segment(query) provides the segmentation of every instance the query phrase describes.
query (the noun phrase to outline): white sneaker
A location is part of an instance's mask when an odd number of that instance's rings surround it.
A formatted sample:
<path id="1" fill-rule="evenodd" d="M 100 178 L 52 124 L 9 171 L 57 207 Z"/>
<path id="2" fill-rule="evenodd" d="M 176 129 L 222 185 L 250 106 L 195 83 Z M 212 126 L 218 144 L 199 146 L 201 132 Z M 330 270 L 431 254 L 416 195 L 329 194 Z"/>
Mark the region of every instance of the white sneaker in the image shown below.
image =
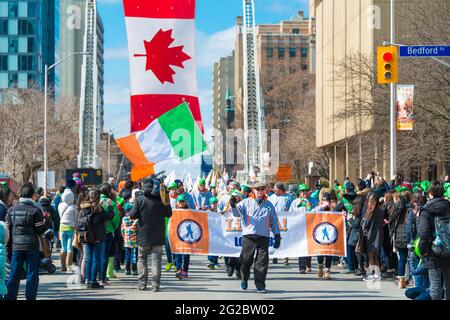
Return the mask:
<path id="1" fill-rule="evenodd" d="M 375 279 L 374 275 L 370 275 L 366 276 L 364 279 L 363 277 L 363 281 L 370 282 L 376 281 L 375 280 Z"/>

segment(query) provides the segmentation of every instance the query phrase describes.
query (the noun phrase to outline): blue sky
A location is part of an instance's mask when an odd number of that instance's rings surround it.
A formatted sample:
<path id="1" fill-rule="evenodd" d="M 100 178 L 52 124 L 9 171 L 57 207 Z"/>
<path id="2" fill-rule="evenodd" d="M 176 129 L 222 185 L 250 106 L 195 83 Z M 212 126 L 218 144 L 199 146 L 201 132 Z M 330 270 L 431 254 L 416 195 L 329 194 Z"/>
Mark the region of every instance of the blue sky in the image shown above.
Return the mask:
<path id="1" fill-rule="evenodd" d="M 212 119 L 212 100 L 211 93 L 213 64 L 222 57 L 230 54 L 234 46 L 234 29 L 236 16 L 242 15 L 242 0 L 197 0 L 196 23 L 196 51 L 198 86 L 203 120 L 207 129 L 211 127 Z M 117 138 L 129 134 L 129 76 L 127 38 L 122 4 L 122 0 L 98 0 L 98 9 L 103 21 L 105 29 L 105 107 L 105 130 L 112 128 Z M 295 15 L 298 10 L 304 10 L 308 16 L 308 0 L 255 0 L 256 14 L 256 23 L 276 23 Z"/>

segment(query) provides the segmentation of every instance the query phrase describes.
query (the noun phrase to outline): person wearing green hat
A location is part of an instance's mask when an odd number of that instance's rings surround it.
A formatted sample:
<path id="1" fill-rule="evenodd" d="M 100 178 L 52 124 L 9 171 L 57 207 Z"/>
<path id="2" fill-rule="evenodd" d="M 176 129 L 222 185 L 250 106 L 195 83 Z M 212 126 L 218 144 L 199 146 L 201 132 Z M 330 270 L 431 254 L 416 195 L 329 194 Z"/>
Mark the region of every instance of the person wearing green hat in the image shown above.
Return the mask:
<path id="1" fill-rule="evenodd" d="M 430 283 L 429 279 L 428 270 L 424 266 L 423 262 L 421 258 L 421 253 L 419 247 L 420 238 L 417 238 L 409 247 L 410 250 L 408 258 L 409 262 L 410 273 L 414 280 L 414 288 L 410 288 L 405 291 L 405 296 L 412 300 L 431 300 L 430 289 Z"/>
<path id="2" fill-rule="evenodd" d="M 293 201 L 290 207 L 289 211 L 294 212 L 301 212 L 305 213 L 311 211 L 312 208 L 308 199 L 308 194 L 310 189 L 308 185 L 303 183 L 298 186 L 299 197 Z M 312 257 L 298 257 L 299 266 L 299 270 L 300 274 L 304 274 L 312 271 L 312 265 L 311 267 Z"/>
<path id="3" fill-rule="evenodd" d="M 246 185 L 242 185 L 241 188 L 241 192 L 243 196 L 243 199 L 245 199 L 249 197 L 251 193 L 251 189 L 247 186 Z"/>
<path id="4" fill-rule="evenodd" d="M 208 210 L 209 206 L 209 199 L 212 195 L 211 194 L 206 187 L 206 182 L 203 178 L 199 180 L 198 187 L 197 189 L 192 191 L 191 195 L 193 199 L 195 206 L 196 210 Z"/>
<path id="5" fill-rule="evenodd" d="M 180 280 L 188 277 L 189 266 L 190 262 L 190 255 L 188 254 L 174 254 L 174 262 L 176 269 L 175 277 L 179 279 Z M 189 209 L 189 207 L 187 203 L 187 198 L 185 194 L 180 194 L 177 198 L 177 209 Z"/>
<path id="6" fill-rule="evenodd" d="M 220 266 L 218 261 L 219 257 L 217 256 L 208 256 L 208 259 L 209 263 L 207 266 L 207 268 L 212 269 L 216 269 L 220 268 Z M 217 212 L 217 207 L 218 201 L 217 197 L 213 196 L 209 199 L 209 204 L 210 208 L 209 211 L 213 212 Z"/>

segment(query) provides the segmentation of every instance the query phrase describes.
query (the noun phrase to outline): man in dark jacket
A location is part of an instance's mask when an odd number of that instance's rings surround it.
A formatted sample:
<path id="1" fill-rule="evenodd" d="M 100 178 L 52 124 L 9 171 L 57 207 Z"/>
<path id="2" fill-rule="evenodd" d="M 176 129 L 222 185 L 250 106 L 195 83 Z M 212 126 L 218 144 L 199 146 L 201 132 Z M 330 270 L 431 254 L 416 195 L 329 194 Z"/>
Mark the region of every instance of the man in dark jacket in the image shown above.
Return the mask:
<path id="1" fill-rule="evenodd" d="M 430 199 L 421 211 L 417 223 L 417 227 L 418 235 L 420 239 L 419 246 L 421 257 L 424 262 L 424 266 L 429 269 L 430 287 L 430 293 L 433 300 L 442 300 L 442 289 L 444 286 L 446 300 L 450 300 L 450 258 L 444 258 L 436 256 L 432 249 L 432 244 L 435 239 L 435 223 L 438 218 L 444 218 L 450 216 L 450 203 L 442 197 L 444 192 L 443 185 L 438 181 L 433 181 L 428 191 Z M 445 281 L 442 286 L 442 279 Z"/>
<path id="2" fill-rule="evenodd" d="M 12 248 L 11 269 L 8 281 L 7 280 L 8 293 L 6 297 L 7 300 L 16 300 L 18 293 L 20 282 L 20 271 L 25 261 L 27 273 L 26 294 L 26 300 L 36 300 L 38 290 L 39 276 L 40 247 L 38 237 L 46 231 L 44 218 L 41 210 L 35 206 L 35 202 L 32 198 L 35 193 L 34 187 L 31 183 L 27 183 L 21 188 L 20 195 L 21 197 L 19 201 L 8 213 L 6 217 L 6 223 L 9 225 L 12 242 Z"/>
<path id="3" fill-rule="evenodd" d="M 152 289 L 154 292 L 159 291 L 160 286 L 162 255 L 162 248 L 165 244 L 165 218 L 170 218 L 172 215 L 172 210 L 169 203 L 163 206 L 160 195 L 160 185 L 159 181 L 149 179 L 144 182 L 143 189 L 143 195 L 137 198 L 133 208 L 127 215 L 133 219 L 139 219 L 137 236 L 138 250 L 138 256 L 139 290 L 145 290 L 147 286 L 148 271 L 147 264 L 148 255 L 151 254 L 152 258 Z"/>

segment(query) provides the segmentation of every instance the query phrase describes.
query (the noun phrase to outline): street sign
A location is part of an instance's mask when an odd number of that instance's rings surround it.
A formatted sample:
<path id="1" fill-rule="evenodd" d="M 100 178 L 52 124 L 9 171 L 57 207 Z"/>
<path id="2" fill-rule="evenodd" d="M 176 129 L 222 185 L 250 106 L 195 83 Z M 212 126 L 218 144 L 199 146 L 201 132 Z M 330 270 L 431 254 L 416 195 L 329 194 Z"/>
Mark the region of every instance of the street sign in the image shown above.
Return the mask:
<path id="1" fill-rule="evenodd" d="M 288 182 L 292 180 L 293 175 L 293 171 L 292 166 L 288 165 L 280 165 L 278 168 L 278 173 L 277 171 L 276 178 L 277 182 Z"/>
<path id="2" fill-rule="evenodd" d="M 440 45 L 442 46 L 400 46 L 400 57 L 406 58 L 417 57 L 450 57 L 450 46 Z"/>
<path id="3" fill-rule="evenodd" d="M 55 172 L 53 171 L 48 171 L 47 180 L 47 188 L 51 190 L 55 190 L 56 186 L 55 185 Z M 45 189 L 45 181 L 44 183 L 45 177 L 45 173 L 44 171 L 41 171 L 37 172 L 37 186 L 42 188 Z"/>

